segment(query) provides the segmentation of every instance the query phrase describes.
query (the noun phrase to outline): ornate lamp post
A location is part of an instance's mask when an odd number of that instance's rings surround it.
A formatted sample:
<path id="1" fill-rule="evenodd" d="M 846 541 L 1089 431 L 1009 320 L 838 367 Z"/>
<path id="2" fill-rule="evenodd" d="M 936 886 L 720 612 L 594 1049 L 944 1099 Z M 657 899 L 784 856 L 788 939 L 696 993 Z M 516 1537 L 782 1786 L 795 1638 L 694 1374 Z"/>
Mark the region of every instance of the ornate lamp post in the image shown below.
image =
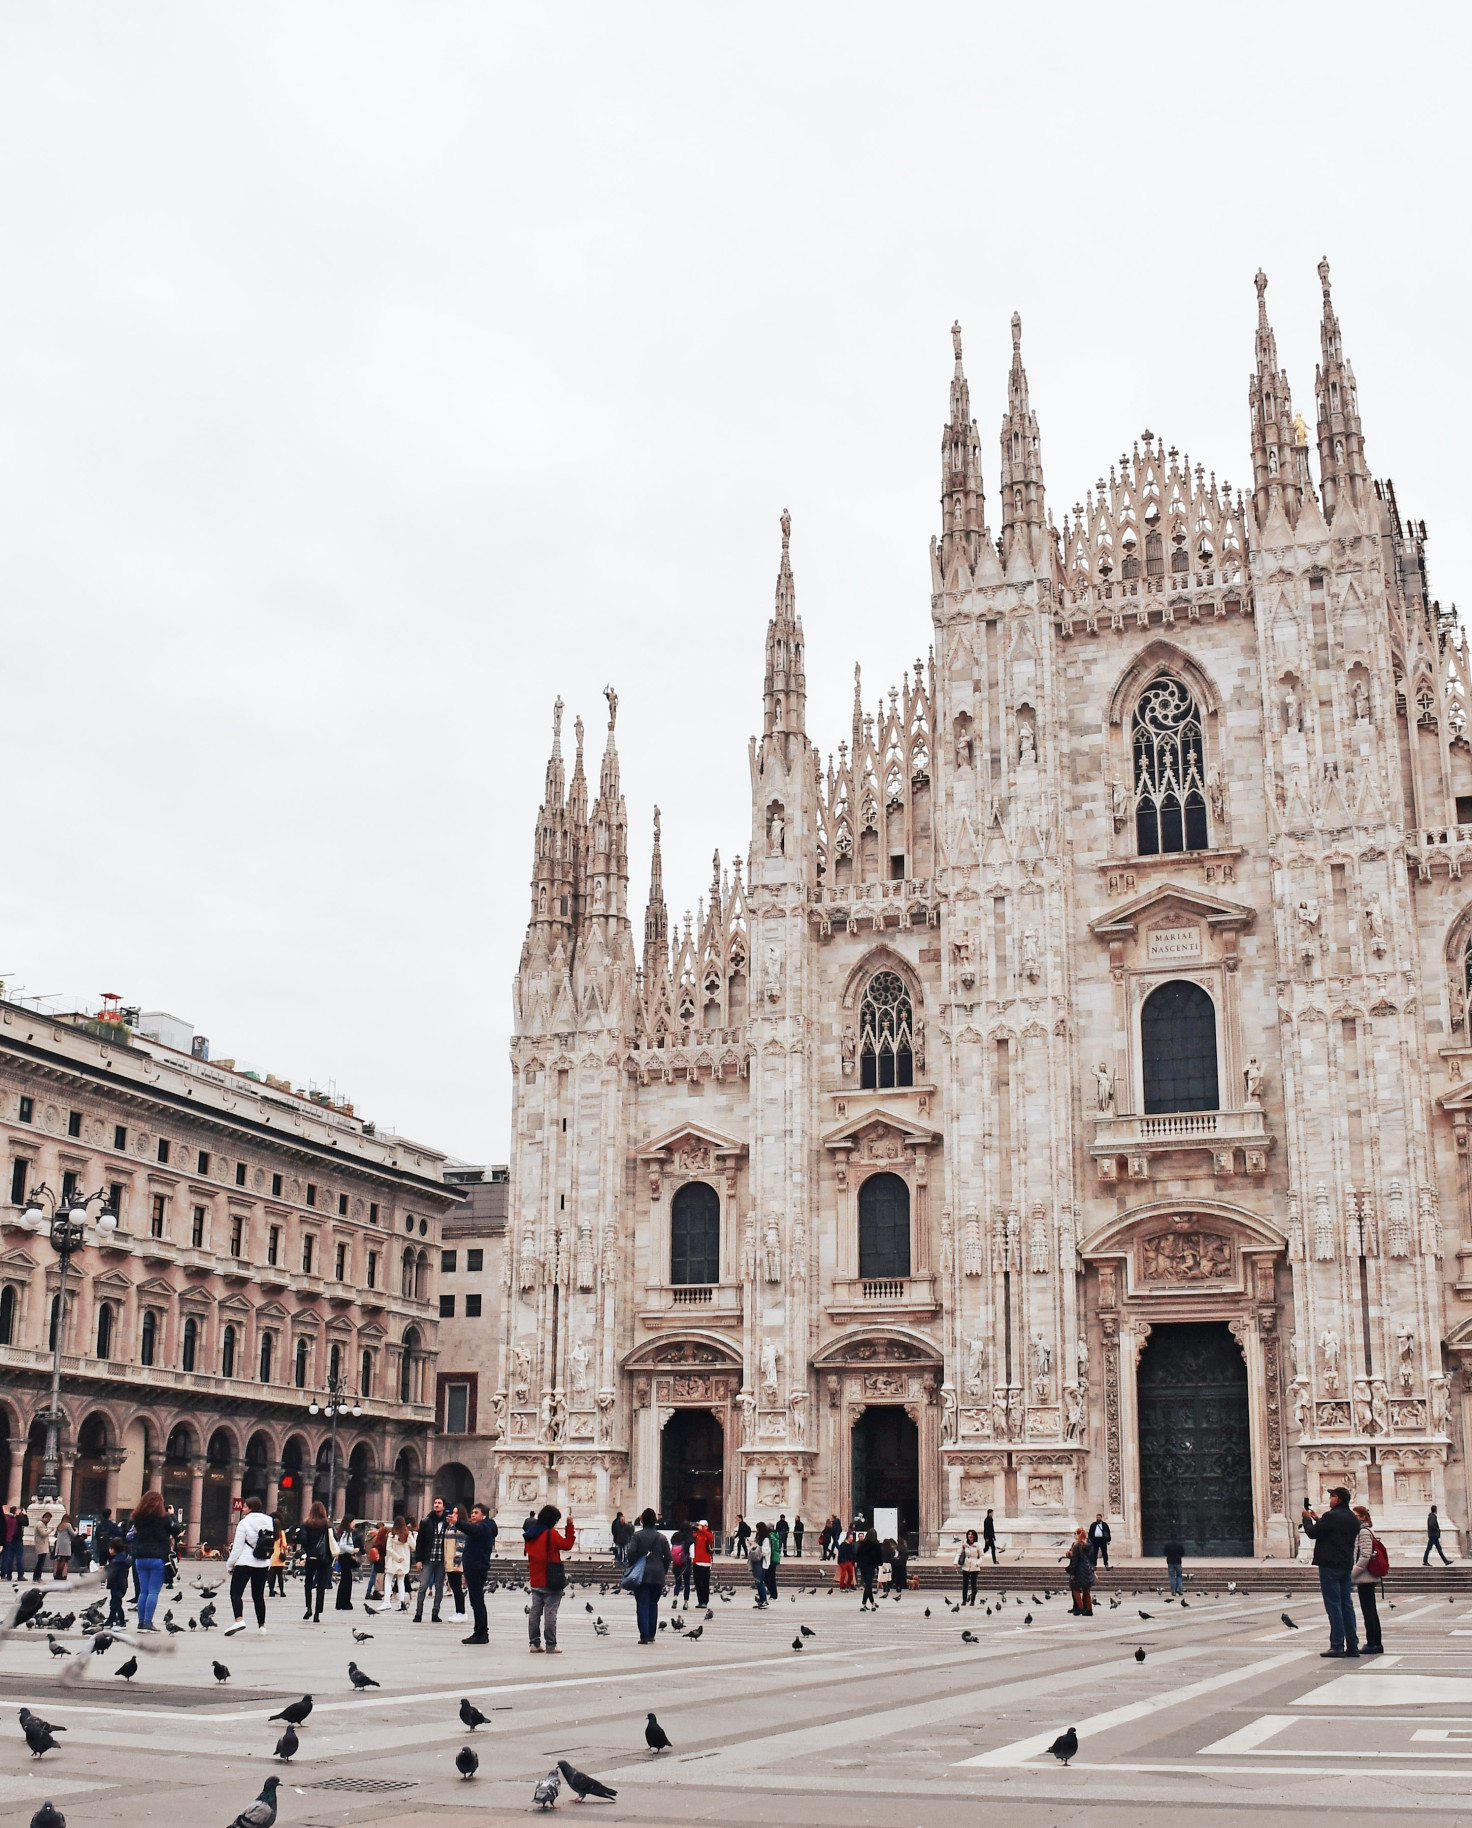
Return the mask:
<path id="1" fill-rule="evenodd" d="M 66 1319 L 67 1287 L 71 1256 L 89 1241 L 87 1227 L 88 1207 L 109 1197 L 102 1189 L 60 1201 L 44 1182 L 31 1191 L 24 1216 L 32 1231 L 47 1229 L 50 1243 L 60 1258 L 60 1275 L 54 1326 L 50 1401 L 42 1473 L 35 1496 L 42 1501 L 60 1501 L 59 1475 L 60 1393 L 62 1356 Z M 96 1229 L 105 1235 L 117 1230 L 117 1214 L 105 1206 L 96 1219 Z"/>
<path id="2" fill-rule="evenodd" d="M 309 1414 L 315 1417 L 324 1413 L 331 1422 L 330 1442 L 328 1510 L 330 1514 L 335 1501 L 336 1438 L 338 1417 L 345 1416 L 359 1417 L 364 1413 L 359 1395 L 348 1398 L 346 1377 L 329 1375 L 325 1395 L 320 1399 L 314 1395 L 308 1406 Z"/>

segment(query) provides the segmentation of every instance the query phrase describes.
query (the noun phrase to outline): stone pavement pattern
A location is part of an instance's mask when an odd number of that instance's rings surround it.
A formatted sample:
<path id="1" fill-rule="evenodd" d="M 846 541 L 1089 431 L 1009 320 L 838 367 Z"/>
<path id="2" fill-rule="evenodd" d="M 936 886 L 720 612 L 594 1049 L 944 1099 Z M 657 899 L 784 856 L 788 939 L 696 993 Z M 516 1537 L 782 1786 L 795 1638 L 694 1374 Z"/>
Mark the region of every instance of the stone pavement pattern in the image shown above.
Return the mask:
<path id="1" fill-rule="evenodd" d="M 561 1756 L 619 1788 L 612 1815 L 626 1823 L 974 1824 L 979 1801 L 995 1819 L 1058 1823 L 1083 1810 L 1109 1824 L 1186 1806 L 1226 1819 L 1286 1819 L 1304 1809 L 1411 1810 L 1427 1820 L 1461 1818 L 1472 1766 L 1472 1606 L 1463 1594 L 1389 1595 L 1384 1659 L 1321 1662 L 1327 1634 L 1316 1596 L 1300 1591 L 1233 1596 L 1214 1581 L 1183 1609 L 1124 1571 L 1102 1577 L 1100 1613 L 1091 1621 L 1068 1617 L 1068 1595 L 1036 1588 L 953 1613 L 939 1593 L 911 1594 L 862 1616 L 852 1595 L 788 1591 L 764 1614 L 739 1585 L 692 1644 L 668 1628 L 648 1650 L 637 1645 L 630 1600 L 575 1586 L 562 1604 L 562 1655 L 553 1662 L 527 1654 L 523 1592 L 503 1589 L 490 1598 L 491 1646 L 461 1646 L 468 1626 L 329 1612 L 318 1627 L 301 1623 L 297 1590 L 271 1604 L 269 1632 L 151 1639 L 131 1686 L 111 1673 L 129 1652 L 121 1644 L 69 1682 L 39 1633 L 20 1633 L 0 1649 L 0 1828 L 25 1823 L 46 1796 L 67 1814 L 69 1828 L 226 1826 L 274 1770 L 281 1775 L 279 1828 L 399 1828 L 458 1812 L 477 1824 L 526 1818 L 535 1781 Z M 289 1770 L 270 1758 L 279 1730 L 266 1717 L 306 1690 L 316 1702 Z M 34 1762 L 14 1721 L 24 1703 L 66 1729 L 61 1750 Z M 644 1714 L 654 1709 L 674 1746 L 656 1760 L 643 1746 Z M 1081 1749 L 1066 1771 L 1045 1750 L 1067 1725 L 1077 1727 Z M 473 1741 L 482 1764 L 472 1783 L 456 1775 L 454 1753 Z M 456 1712 L 468 1694 L 491 1723 L 468 1735 Z M 351 1657 L 383 1687 L 355 1695 L 345 1673 Z M 215 1655 L 233 1671 L 224 1689 L 209 1673 Z M 802 1623 L 814 1632 L 799 1654 L 790 1646 Z M 198 1601 L 186 1586 L 181 1621 Z M 564 1786 L 558 1810 L 579 1807 Z M 374 1633 L 359 1646 L 349 1626 Z"/>

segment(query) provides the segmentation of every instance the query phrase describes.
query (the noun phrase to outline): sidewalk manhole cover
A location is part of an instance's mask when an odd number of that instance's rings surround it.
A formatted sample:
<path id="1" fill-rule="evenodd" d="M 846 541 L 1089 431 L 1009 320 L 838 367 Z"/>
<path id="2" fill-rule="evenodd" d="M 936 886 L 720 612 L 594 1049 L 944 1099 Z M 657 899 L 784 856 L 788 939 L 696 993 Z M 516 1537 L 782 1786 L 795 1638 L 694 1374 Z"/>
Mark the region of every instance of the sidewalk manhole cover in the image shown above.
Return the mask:
<path id="1" fill-rule="evenodd" d="M 382 1793 L 416 1787 L 418 1780 L 402 1780 L 336 1777 L 305 1786 L 306 1789 L 362 1793 Z"/>

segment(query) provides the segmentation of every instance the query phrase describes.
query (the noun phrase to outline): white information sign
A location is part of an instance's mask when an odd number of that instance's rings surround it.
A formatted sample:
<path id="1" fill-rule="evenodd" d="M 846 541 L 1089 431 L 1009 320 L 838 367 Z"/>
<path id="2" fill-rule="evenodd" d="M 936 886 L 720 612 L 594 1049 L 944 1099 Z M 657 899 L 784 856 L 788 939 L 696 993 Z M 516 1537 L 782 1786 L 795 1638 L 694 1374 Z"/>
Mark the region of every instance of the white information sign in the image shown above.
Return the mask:
<path id="1" fill-rule="evenodd" d="M 898 1540 L 898 1507 L 875 1507 L 873 1511 L 872 1525 L 882 1543 L 887 1540 Z"/>

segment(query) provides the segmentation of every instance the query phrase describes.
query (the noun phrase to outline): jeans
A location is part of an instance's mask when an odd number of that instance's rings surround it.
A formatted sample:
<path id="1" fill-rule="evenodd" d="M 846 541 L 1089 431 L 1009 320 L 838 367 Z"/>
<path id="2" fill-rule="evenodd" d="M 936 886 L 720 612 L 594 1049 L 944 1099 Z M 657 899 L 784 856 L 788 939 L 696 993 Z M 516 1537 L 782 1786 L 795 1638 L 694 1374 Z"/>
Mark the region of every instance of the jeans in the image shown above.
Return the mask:
<path id="1" fill-rule="evenodd" d="M 557 1642 L 557 1616 L 565 1589 L 555 1590 L 532 1588 L 528 1628 L 530 1643 L 535 1647 L 540 1645 L 545 1634 L 546 1649 L 555 1649 Z M 637 1590 L 640 1598 L 645 1591 L 655 1592 L 642 1586 Z"/>
<path id="2" fill-rule="evenodd" d="M 1381 1629 L 1378 1613 L 1374 1582 L 1364 1581 L 1357 1584 L 1357 1590 L 1364 1627 L 1365 1646 L 1367 1650 L 1379 1651 L 1382 1646 Z"/>
<path id="3" fill-rule="evenodd" d="M 1423 1566 L 1428 1565 L 1430 1555 L 1433 1550 L 1439 1555 L 1444 1565 L 1450 1565 L 1450 1561 L 1441 1546 L 1440 1538 L 1429 1538 L 1423 1558 Z"/>
<path id="4" fill-rule="evenodd" d="M 711 1576 L 711 1564 L 696 1562 L 693 1569 L 697 1605 L 702 1608 L 708 1608 Z"/>
<path id="5" fill-rule="evenodd" d="M 425 1597 L 428 1590 L 433 1589 L 432 1620 L 439 1620 L 445 1575 L 443 1562 L 435 1562 L 421 1570 L 414 1622 L 422 1621 Z"/>
<path id="6" fill-rule="evenodd" d="M 650 1583 L 643 1583 L 634 1589 L 640 1643 L 652 1642 L 657 1634 L 657 1612 L 662 1586 Z"/>
<path id="7" fill-rule="evenodd" d="M 1183 1593 L 1183 1582 L 1182 1567 L 1180 1563 L 1168 1563 L 1168 1574 L 1171 1594 L 1179 1596 Z"/>
<path id="8" fill-rule="evenodd" d="M 683 1595 L 684 1603 L 689 1604 L 692 1578 L 692 1565 L 687 1551 L 686 1558 L 680 1567 L 672 1570 L 671 1580 L 672 1584 L 672 1599 Z"/>
<path id="9" fill-rule="evenodd" d="M 473 1636 L 478 1639 L 488 1639 L 488 1627 L 484 1591 L 489 1569 L 464 1573 L 473 1620 Z M 552 1629 L 552 1621 L 549 1620 L 549 1636 Z M 537 1594 L 533 1593 L 534 1607 Z"/>
<path id="10" fill-rule="evenodd" d="M 162 1589 L 164 1577 L 164 1561 L 160 1558 L 143 1558 L 134 1560 L 134 1568 L 138 1582 L 138 1626 L 151 1625 L 156 1604 Z"/>
<path id="11" fill-rule="evenodd" d="M 266 1578 L 270 1571 L 268 1567 L 259 1567 L 241 1563 L 231 1570 L 230 1587 L 230 1601 L 235 1619 L 243 1618 L 243 1601 L 245 1590 L 249 1586 L 258 1627 L 264 1627 L 266 1620 L 265 1595 Z M 140 1569 L 149 1564 L 139 1562 Z"/>
<path id="12" fill-rule="evenodd" d="M 979 1581 L 979 1573 L 971 1570 L 962 1570 L 962 1593 L 961 1604 L 966 1605 L 974 1605 L 976 1601 Z"/>
<path id="13" fill-rule="evenodd" d="M 33 1582 L 40 1582 L 47 1557 L 46 1552 L 36 1554 L 33 1575 Z"/>
<path id="14" fill-rule="evenodd" d="M 757 1598 L 757 1605 L 762 1606 L 767 1605 L 768 1599 L 765 1571 L 762 1566 L 759 1558 L 754 1560 L 749 1557 L 748 1562 Z"/>
<path id="15" fill-rule="evenodd" d="M 13 1541 L 6 1543 L 0 1555 L 0 1580 L 18 1578 L 21 1572 L 22 1558 L 22 1540 L 18 1534 Z"/>
<path id="16" fill-rule="evenodd" d="M 106 1626 L 126 1626 L 127 1621 L 123 1608 L 127 1587 L 123 1585 L 118 1587 L 109 1587 L 110 1606 Z"/>
<path id="17" fill-rule="evenodd" d="M 1321 1593 L 1330 1628 L 1330 1648 L 1335 1651 L 1358 1652 L 1352 1578 L 1349 1568 L 1329 1568 L 1320 1566 L 1319 1571 Z"/>

